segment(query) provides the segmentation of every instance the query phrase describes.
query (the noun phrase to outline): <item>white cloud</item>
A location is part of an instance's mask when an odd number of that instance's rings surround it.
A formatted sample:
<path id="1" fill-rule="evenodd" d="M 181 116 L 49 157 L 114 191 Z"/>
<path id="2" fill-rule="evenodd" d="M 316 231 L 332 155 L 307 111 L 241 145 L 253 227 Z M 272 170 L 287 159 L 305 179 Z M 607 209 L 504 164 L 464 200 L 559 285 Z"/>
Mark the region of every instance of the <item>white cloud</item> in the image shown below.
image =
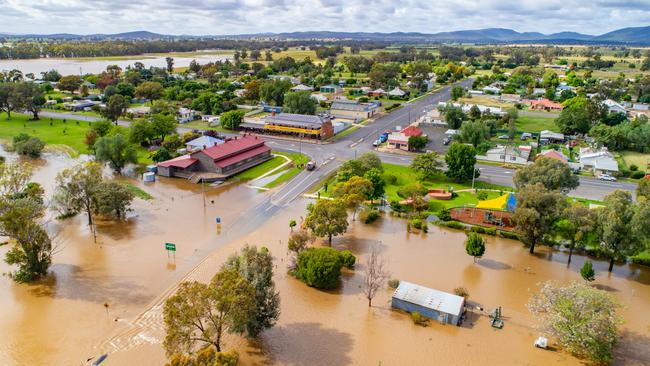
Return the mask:
<path id="1" fill-rule="evenodd" d="M 550 33 L 561 31 L 574 31 L 592 34 L 600 34 L 623 27 L 648 25 L 650 17 L 650 0 L 634 0 L 623 2 L 608 0 L 521 0 L 515 3 L 498 0 L 449 0 L 445 1 L 415 0 L 206 0 L 0 0 L 0 32 L 19 33 L 55 33 L 66 32 L 82 34 L 105 33 L 144 30 L 167 34 L 184 34 L 207 35 L 318 30 L 383 32 L 404 31 L 431 33 L 446 31 L 495 27 Z"/>

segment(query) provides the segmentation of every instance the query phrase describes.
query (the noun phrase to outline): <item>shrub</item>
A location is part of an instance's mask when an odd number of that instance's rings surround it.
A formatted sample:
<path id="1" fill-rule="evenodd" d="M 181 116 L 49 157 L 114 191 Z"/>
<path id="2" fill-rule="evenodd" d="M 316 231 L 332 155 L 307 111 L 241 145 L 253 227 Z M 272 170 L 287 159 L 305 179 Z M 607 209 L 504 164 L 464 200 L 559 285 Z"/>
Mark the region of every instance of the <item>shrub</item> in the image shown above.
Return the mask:
<path id="1" fill-rule="evenodd" d="M 368 208 L 361 211 L 358 216 L 360 221 L 364 222 L 365 224 L 369 224 L 375 221 L 379 218 L 379 213 L 377 210 L 371 209 Z"/>
<path id="2" fill-rule="evenodd" d="M 390 288 L 395 289 L 399 286 L 400 282 L 400 280 L 398 279 L 390 279 L 387 283 Z"/>
<path id="3" fill-rule="evenodd" d="M 420 230 L 422 227 L 422 220 L 420 219 L 415 219 L 411 220 L 411 225 L 416 229 Z"/>
<path id="4" fill-rule="evenodd" d="M 38 138 L 29 136 L 27 140 L 21 140 L 17 142 L 14 141 L 14 148 L 16 152 L 20 155 L 25 155 L 34 158 L 40 157 L 42 151 L 45 147 L 45 143 Z"/>
<path id="5" fill-rule="evenodd" d="M 421 315 L 418 311 L 415 311 L 411 313 L 411 318 L 414 324 L 418 325 L 425 326 L 427 325 L 428 319 Z"/>
<path id="6" fill-rule="evenodd" d="M 339 251 L 341 258 L 344 268 L 345 267 L 349 269 L 353 269 L 356 262 L 356 257 L 349 251 L 348 250 L 345 250 L 340 252 Z"/>
<path id="7" fill-rule="evenodd" d="M 444 208 L 438 212 L 437 215 L 440 220 L 445 221 L 450 221 L 452 218 L 450 212 L 451 211 L 447 208 Z"/>
<path id="8" fill-rule="evenodd" d="M 460 222 L 456 221 L 449 221 L 445 222 L 444 226 L 455 229 L 466 230 L 467 228 L 468 227 L 464 224 Z"/>
<path id="9" fill-rule="evenodd" d="M 640 179 L 644 177 L 645 175 L 645 173 L 641 171 L 633 171 L 630 176 L 631 178 L 636 179 Z"/>
<path id="10" fill-rule="evenodd" d="M 394 200 L 390 202 L 390 205 L 393 210 L 397 212 L 399 212 L 403 211 L 403 206 L 396 200 Z"/>
<path id="11" fill-rule="evenodd" d="M 422 224 L 422 230 L 424 233 L 428 233 L 428 225 L 426 221 L 423 221 Z"/>
<path id="12" fill-rule="evenodd" d="M 515 240 L 519 240 L 519 238 L 518 234 L 514 232 L 504 231 L 499 231 L 499 236 L 501 236 L 501 237 Z"/>
<path id="13" fill-rule="evenodd" d="M 488 197 L 488 192 L 484 191 L 480 191 L 476 193 L 476 196 L 478 200 L 483 201 L 481 200 L 486 200 Z"/>
<path id="14" fill-rule="evenodd" d="M 453 289 L 453 291 L 455 295 L 463 297 L 466 301 L 469 297 L 469 293 L 467 289 L 463 287 L 458 287 Z"/>
<path id="15" fill-rule="evenodd" d="M 395 175 L 391 174 L 385 174 L 384 177 L 384 181 L 389 185 L 393 185 L 396 183 L 397 179 L 397 178 Z"/>
<path id="16" fill-rule="evenodd" d="M 638 170 L 638 166 L 634 164 L 632 164 L 629 166 L 629 170 L 633 172 L 639 171 Z"/>

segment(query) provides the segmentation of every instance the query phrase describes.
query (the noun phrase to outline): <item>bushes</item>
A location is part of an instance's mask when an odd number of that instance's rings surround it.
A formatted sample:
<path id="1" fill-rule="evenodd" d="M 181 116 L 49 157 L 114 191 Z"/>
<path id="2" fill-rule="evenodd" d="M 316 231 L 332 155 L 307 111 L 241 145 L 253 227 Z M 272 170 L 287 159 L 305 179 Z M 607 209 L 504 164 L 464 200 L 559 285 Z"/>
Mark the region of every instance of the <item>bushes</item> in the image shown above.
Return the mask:
<path id="1" fill-rule="evenodd" d="M 641 171 L 633 171 L 630 175 L 631 178 L 634 179 L 640 179 L 644 177 L 645 175 L 645 173 Z"/>
<path id="2" fill-rule="evenodd" d="M 486 200 L 488 197 L 488 192 L 486 191 L 478 191 L 476 194 L 477 199 L 480 201 Z"/>
<path id="3" fill-rule="evenodd" d="M 411 318 L 414 324 L 417 325 L 426 326 L 428 322 L 428 319 L 420 314 L 419 312 L 415 311 L 411 313 Z"/>
<path id="4" fill-rule="evenodd" d="M 390 279 L 387 284 L 390 288 L 395 289 L 399 286 L 400 282 L 400 280 L 398 279 Z"/>
<path id="5" fill-rule="evenodd" d="M 415 219 L 411 220 L 411 226 L 416 229 L 420 230 L 422 227 L 422 220 L 420 219 Z"/>
<path id="6" fill-rule="evenodd" d="M 375 221 L 379 218 L 379 213 L 377 210 L 368 208 L 361 211 L 358 216 L 360 221 L 364 222 L 365 224 L 369 224 Z"/>
<path id="7" fill-rule="evenodd" d="M 385 174 L 384 177 L 384 181 L 385 181 L 387 185 L 393 185 L 397 182 L 397 178 L 395 175 L 391 174 Z"/>
<path id="8" fill-rule="evenodd" d="M 25 155 L 34 158 L 40 157 L 41 153 L 45 146 L 45 143 L 38 138 L 30 136 L 24 133 L 21 133 L 13 138 L 13 147 L 16 152 L 20 155 Z"/>
<path id="9" fill-rule="evenodd" d="M 440 220 L 445 221 L 451 221 L 452 217 L 451 216 L 450 210 L 448 208 L 444 208 L 438 212 L 437 215 Z"/>
<path id="10" fill-rule="evenodd" d="M 344 251 L 340 252 L 332 248 L 326 247 L 321 248 L 309 248 L 301 252 L 298 256 L 297 267 L 293 272 L 294 276 L 310 286 L 323 289 L 329 289 L 337 287 L 338 285 L 342 267 L 352 268 L 356 262 L 356 258 L 348 251 Z"/>
<path id="11" fill-rule="evenodd" d="M 478 226 L 474 226 L 469 230 L 472 232 L 490 235 L 496 236 L 497 232 L 496 228 L 489 228 Z"/>

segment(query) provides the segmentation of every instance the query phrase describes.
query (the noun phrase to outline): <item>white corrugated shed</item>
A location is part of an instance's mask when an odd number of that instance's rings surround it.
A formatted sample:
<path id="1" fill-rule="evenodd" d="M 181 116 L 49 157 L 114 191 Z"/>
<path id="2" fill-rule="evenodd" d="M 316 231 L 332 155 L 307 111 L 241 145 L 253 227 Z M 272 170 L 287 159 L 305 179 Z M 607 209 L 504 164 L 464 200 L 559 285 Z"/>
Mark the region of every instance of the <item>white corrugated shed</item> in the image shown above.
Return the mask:
<path id="1" fill-rule="evenodd" d="M 456 295 L 418 285 L 404 281 L 400 281 L 398 288 L 394 292 L 393 297 L 398 299 L 404 301 L 424 307 L 456 316 L 460 316 L 463 310 L 464 298 Z"/>

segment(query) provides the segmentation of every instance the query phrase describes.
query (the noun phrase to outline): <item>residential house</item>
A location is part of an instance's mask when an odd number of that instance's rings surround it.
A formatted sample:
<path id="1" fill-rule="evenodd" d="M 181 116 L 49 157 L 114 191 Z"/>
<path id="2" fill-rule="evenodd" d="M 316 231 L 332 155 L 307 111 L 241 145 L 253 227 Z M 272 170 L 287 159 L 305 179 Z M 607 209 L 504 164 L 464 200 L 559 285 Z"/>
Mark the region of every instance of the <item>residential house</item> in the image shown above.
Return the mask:
<path id="1" fill-rule="evenodd" d="M 595 173 L 614 173 L 619 171 L 618 164 L 613 155 L 605 148 L 595 151 L 589 148 L 580 148 L 579 162 L 582 168 L 582 169 L 591 170 Z"/>
<path id="2" fill-rule="evenodd" d="M 542 88 L 533 88 L 532 96 L 541 96 L 545 95 L 546 91 L 546 89 Z"/>
<path id="3" fill-rule="evenodd" d="M 336 85 L 324 85 L 326 86 L 321 86 L 319 90 L 322 93 L 338 93 L 342 92 L 343 89 L 340 86 Z"/>
<path id="4" fill-rule="evenodd" d="M 389 92 L 388 91 L 388 96 L 393 97 L 402 98 L 406 96 L 407 94 L 408 93 L 402 90 L 398 87 L 397 87 L 395 88 Z"/>
<path id="5" fill-rule="evenodd" d="M 564 134 L 555 132 L 548 130 L 544 130 L 540 132 L 540 140 L 545 140 L 551 142 L 563 142 L 565 138 Z"/>
<path id="6" fill-rule="evenodd" d="M 225 143 L 225 141 L 211 136 L 204 135 L 190 141 L 186 142 L 186 150 L 190 152 L 205 149 L 221 144 Z"/>
<path id="7" fill-rule="evenodd" d="M 553 149 L 549 149 L 543 151 L 537 155 L 537 158 L 543 157 L 553 159 L 561 162 L 565 164 L 568 164 L 569 160 L 570 159 L 561 152 Z"/>
<path id="8" fill-rule="evenodd" d="M 481 89 L 486 94 L 501 94 L 502 89 L 500 87 L 494 86 L 487 86 Z"/>
<path id="9" fill-rule="evenodd" d="M 96 103 L 92 101 L 88 100 L 76 100 L 78 101 L 67 102 L 63 104 L 64 108 L 73 111 L 81 111 L 88 110 L 93 107 Z"/>
<path id="10" fill-rule="evenodd" d="M 333 101 L 329 112 L 332 116 L 349 119 L 360 120 L 369 118 L 375 115 L 379 110 L 380 105 L 378 102 L 362 103 L 356 100 L 338 99 Z"/>
<path id="11" fill-rule="evenodd" d="M 386 91 L 381 88 L 379 88 L 370 92 L 369 95 L 373 97 L 381 97 L 385 95 L 386 95 Z"/>
<path id="12" fill-rule="evenodd" d="M 195 182 L 217 180 L 221 180 L 257 165 L 272 158 L 270 147 L 266 146 L 264 140 L 256 136 L 247 135 L 242 137 L 233 139 L 220 144 L 169 160 L 157 164 L 158 174 L 162 176 L 187 178 Z"/>
<path id="13" fill-rule="evenodd" d="M 425 287 L 405 281 L 401 281 L 391 297 L 391 307 L 411 313 L 417 312 L 426 317 L 440 322 L 444 324 L 450 324 L 459 326 L 463 320 L 465 301 L 463 297 L 437 290 Z"/>
<path id="14" fill-rule="evenodd" d="M 202 115 L 201 118 L 202 121 L 206 122 L 209 126 L 218 125 L 220 121 L 220 116 L 216 115 Z"/>
<path id="15" fill-rule="evenodd" d="M 318 103 L 327 101 L 329 99 L 324 94 L 316 93 L 312 93 L 311 96 L 311 98 L 317 101 Z"/>
<path id="16" fill-rule="evenodd" d="M 557 111 L 561 111 L 563 108 L 561 104 L 554 102 L 544 98 L 536 100 L 529 100 L 528 103 L 531 109 L 536 110 Z"/>
<path id="17" fill-rule="evenodd" d="M 612 113 L 618 113 L 627 114 L 627 111 L 625 107 L 619 103 L 615 101 L 610 99 L 603 100 L 603 104 L 607 107 L 609 112 Z"/>
<path id="18" fill-rule="evenodd" d="M 176 116 L 176 120 L 180 123 L 187 123 L 196 119 L 198 115 L 196 111 L 191 109 L 182 107 L 178 111 Z"/>
<path id="19" fill-rule="evenodd" d="M 485 156 L 478 155 L 476 156 L 477 160 L 481 160 L 504 163 L 517 164 L 527 164 L 531 153 L 532 147 L 527 145 L 521 145 L 517 147 L 511 146 L 498 146 L 487 151 Z"/>
<path id="20" fill-rule="evenodd" d="M 284 80 L 289 81 L 293 84 L 296 85 L 300 84 L 300 79 L 295 77 L 283 75 L 269 75 L 268 78 L 272 80 Z"/>
<path id="21" fill-rule="evenodd" d="M 401 150 L 408 151 L 410 150 L 409 141 L 410 137 L 424 136 L 422 130 L 412 124 L 403 129 L 399 132 L 390 133 L 387 140 L 388 148 Z"/>
<path id="22" fill-rule="evenodd" d="M 300 84 L 291 88 L 291 91 L 295 92 L 304 91 L 313 91 L 313 87 L 302 84 Z"/>
<path id="23" fill-rule="evenodd" d="M 137 106 L 135 107 L 131 107 L 126 110 L 127 114 L 130 114 L 137 118 L 141 118 L 147 116 L 151 113 L 151 107 L 147 106 Z"/>
<path id="24" fill-rule="evenodd" d="M 521 102 L 522 99 L 520 95 L 516 94 L 501 94 L 499 98 L 499 100 L 506 102 L 512 102 L 516 103 Z"/>

